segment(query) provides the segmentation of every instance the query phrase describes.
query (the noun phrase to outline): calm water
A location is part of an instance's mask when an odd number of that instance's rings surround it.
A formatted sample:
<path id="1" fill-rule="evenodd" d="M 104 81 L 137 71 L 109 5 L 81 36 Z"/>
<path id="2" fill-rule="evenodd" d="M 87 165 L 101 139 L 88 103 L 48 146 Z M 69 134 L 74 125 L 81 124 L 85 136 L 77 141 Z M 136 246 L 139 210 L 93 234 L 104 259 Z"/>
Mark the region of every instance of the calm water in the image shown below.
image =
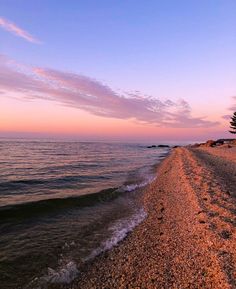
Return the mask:
<path id="1" fill-rule="evenodd" d="M 47 284 L 54 283 L 70 283 L 79 273 L 79 267 L 86 262 L 102 252 L 109 249 L 125 237 L 127 233 L 145 218 L 146 214 L 139 202 L 139 197 L 145 187 L 154 179 L 156 166 L 169 150 L 165 148 L 149 149 L 144 145 L 135 144 L 60 142 L 5 141 L 0 141 L 0 283 L 3 289 L 36 288 L 47 288 Z"/>

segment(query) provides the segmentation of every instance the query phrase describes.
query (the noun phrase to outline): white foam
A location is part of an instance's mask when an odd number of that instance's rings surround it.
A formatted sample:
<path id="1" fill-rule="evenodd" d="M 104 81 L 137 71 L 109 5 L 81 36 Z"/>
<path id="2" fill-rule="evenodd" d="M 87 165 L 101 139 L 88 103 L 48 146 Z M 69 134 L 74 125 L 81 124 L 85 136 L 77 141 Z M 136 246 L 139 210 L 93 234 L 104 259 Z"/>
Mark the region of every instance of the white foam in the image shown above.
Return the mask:
<path id="1" fill-rule="evenodd" d="M 130 192 L 136 190 L 134 189 L 142 188 L 153 182 L 155 180 L 156 176 L 148 176 L 150 177 L 146 177 L 146 180 L 140 183 L 133 184 L 127 185 L 123 185 L 120 189 L 119 187 L 118 191 L 123 192 Z"/>
<path id="2" fill-rule="evenodd" d="M 102 242 L 98 248 L 94 249 L 88 257 L 83 260 L 88 261 L 92 259 L 115 246 L 126 237 L 129 232 L 131 231 L 145 219 L 148 214 L 141 208 L 136 211 L 132 216 L 128 218 L 124 218 L 114 223 L 109 229 L 111 233 L 111 237 L 108 239 Z M 39 289 L 46 288 L 47 284 L 68 284 L 72 282 L 78 275 L 79 271 L 75 262 L 71 261 L 65 265 L 57 270 L 51 269 L 53 268 L 48 268 L 48 274 L 38 278 L 36 278 L 25 288 L 35 289 Z"/>
<path id="3" fill-rule="evenodd" d="M 115 222 L 109 229 L 111 232 L 112 236 L 107 240 L 101 243 L 99 247 L 92 251 L 91 254 L 83 261 L 88 261 L 101 254 L 101 253 L 111 249 L 112 247 L 116 246 L 119 242 L 125 238 L 130 231 L 131 231 L 138 225 L 146 218 L 147 214 L 144 210 L 145 209 L 138 209 L 136 213 L 129 218 L 128 218 Z"/>
<path id="4" fill-rule="evenodd" d="M 57 270 L 51 269 L 53 268 L 48 268 L 48 274 L 43 276 L 43 277 L 36 278 L 31 282 L 27 288 L 33 289 L 40 289 L 45 288 L 46 283 L 47 284 L 68 284 L 72 282 L 78 275 L 79 271 L 78 270 L 75 262 L 71 261 L 68 263 L 63 267 Z"/>
<path id="5" fill-rule="evenodd" d="M 88 257 L 83 260 L 88 261 L 117 245 L 120 241 L 124 239 L 130 231 L 131 231 L 145 219 L 147 215 L 143 208 L 135 210 L 137 211 L 134 214 L 128 218 L 124 218 L 117 221 L 108 229 L 110 232 L 111 237 L 101 243 L 99 247 L 95 249 L 90 253 Z M 40 289 L 47 288 L 47 285 L 52 284 L 68 284 L 72 282 L 78 275 L 79 271 L 75 262 L 71 261 L 65 265 L 56 270 L 52 269 L 53 268 L 48 268 L 48 272 L 45 276 L 35 278 L 26 288 L 29 289 Z M 67 243 L 63 246 L 65 247 L 69 246 Z M 70 244 L 74 246 L 74 241 Z"/>
<path id="6" fill-rule="evenodd" d="M 79 271 L 78 270 L 76 265 L 75 262 L 71 261 L 65 265 L 64 268 L 62 268 L 57 271 L 53 269 L 49 268 L 48 269 L 48 275 L 44 277 L 44 280 L 48 283 L 59 283 L 68 284 L 74 280 L 77 276 Z"/>

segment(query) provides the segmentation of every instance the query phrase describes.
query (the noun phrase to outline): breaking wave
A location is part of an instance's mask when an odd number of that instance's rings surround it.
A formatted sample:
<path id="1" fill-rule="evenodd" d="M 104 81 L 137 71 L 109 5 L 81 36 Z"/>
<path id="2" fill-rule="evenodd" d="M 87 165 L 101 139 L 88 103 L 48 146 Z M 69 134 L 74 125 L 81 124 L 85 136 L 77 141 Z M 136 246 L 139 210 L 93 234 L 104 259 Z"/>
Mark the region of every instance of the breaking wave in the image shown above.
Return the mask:
<path id="1" fill-rule="evenodd" d="M 117 221 L 110 227 L 109 231 L 111 231 L 111 237 L 103 242 L 102 242 L 100 246 L 91 252 L 91 254 L 84 260 L 86 261 L 90 260 L 94 258 L 104 252 L 111 249 L 111 248 L 115 246 L 126 237 L 129 232 L 130 232 L 146 218 L 147 214 L 144 210 L 143 208 L 138 210 L 137 211 L 137 212 L 129 218 Z"/>
<path id="2" fill-rule="evenodd" d="M 124 218 L 117 221 L 108 229 L 110 237 L 101 243 L 99 247 L 95 248 L 86 258 L 84 258 L 83 262 L 86 262 L 90 261 L 104 252 L 110 250 L 125 238 L 128 234 L 130 232 L 146 218 L 147 214 L 143 208 L 135 210 L 137 211 L 134 214 L 128 218 Z M 42 289 L 46 286 L 50 284 L 70 284 L 73 280 L 77 278 L 79 274 L 79 269 L 75 261 L 70 261 L 65 265 L 55 270 L 51 268 L 48 268 L 48 273 L 41 277 L 37 277 L 25 288 L 27 289 L 31 288 L 38 289 Z"/>

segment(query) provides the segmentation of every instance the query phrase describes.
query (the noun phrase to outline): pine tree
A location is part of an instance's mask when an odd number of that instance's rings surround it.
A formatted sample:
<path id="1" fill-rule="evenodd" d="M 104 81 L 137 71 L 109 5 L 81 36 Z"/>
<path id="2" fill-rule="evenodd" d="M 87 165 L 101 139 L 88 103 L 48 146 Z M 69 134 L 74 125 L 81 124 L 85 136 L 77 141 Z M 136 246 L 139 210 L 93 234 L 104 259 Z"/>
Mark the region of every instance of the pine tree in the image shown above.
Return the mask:
<path id="1" fill-rule="evenodd" d="M 234 112 L 233 116 L 231 117 L 230 126 L 231 124 L 230 128 L 233 129 L 229 131 L 231 132 L 229 133 L 236 134 L 236 112 Z"/>

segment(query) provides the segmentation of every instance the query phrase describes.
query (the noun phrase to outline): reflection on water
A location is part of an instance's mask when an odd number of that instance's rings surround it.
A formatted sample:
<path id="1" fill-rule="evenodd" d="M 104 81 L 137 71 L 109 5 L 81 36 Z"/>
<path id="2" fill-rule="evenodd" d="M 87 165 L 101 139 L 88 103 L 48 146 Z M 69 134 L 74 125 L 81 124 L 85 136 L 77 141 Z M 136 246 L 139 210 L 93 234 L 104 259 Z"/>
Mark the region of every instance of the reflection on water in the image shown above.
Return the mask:
<path id="1" fill-rule="evenodd" d="M 154 178 L 156 165 L 169 149 L 147 149 L 145 145 L 130 144 L 85 143 L 71 142 L 47 142 L 1 141 L 0 146 L 0 281 L 4 289 L 13 288 L 32 288 L 33 284 L 44 284 L 53 281 L 63 282 L 68 281 L 74 276 L 82 263 L 103 251 L 109 248 L 121 239 L 137 224 L 146 216 L 139 203 L 139 197 L 143 188 Z"/>

